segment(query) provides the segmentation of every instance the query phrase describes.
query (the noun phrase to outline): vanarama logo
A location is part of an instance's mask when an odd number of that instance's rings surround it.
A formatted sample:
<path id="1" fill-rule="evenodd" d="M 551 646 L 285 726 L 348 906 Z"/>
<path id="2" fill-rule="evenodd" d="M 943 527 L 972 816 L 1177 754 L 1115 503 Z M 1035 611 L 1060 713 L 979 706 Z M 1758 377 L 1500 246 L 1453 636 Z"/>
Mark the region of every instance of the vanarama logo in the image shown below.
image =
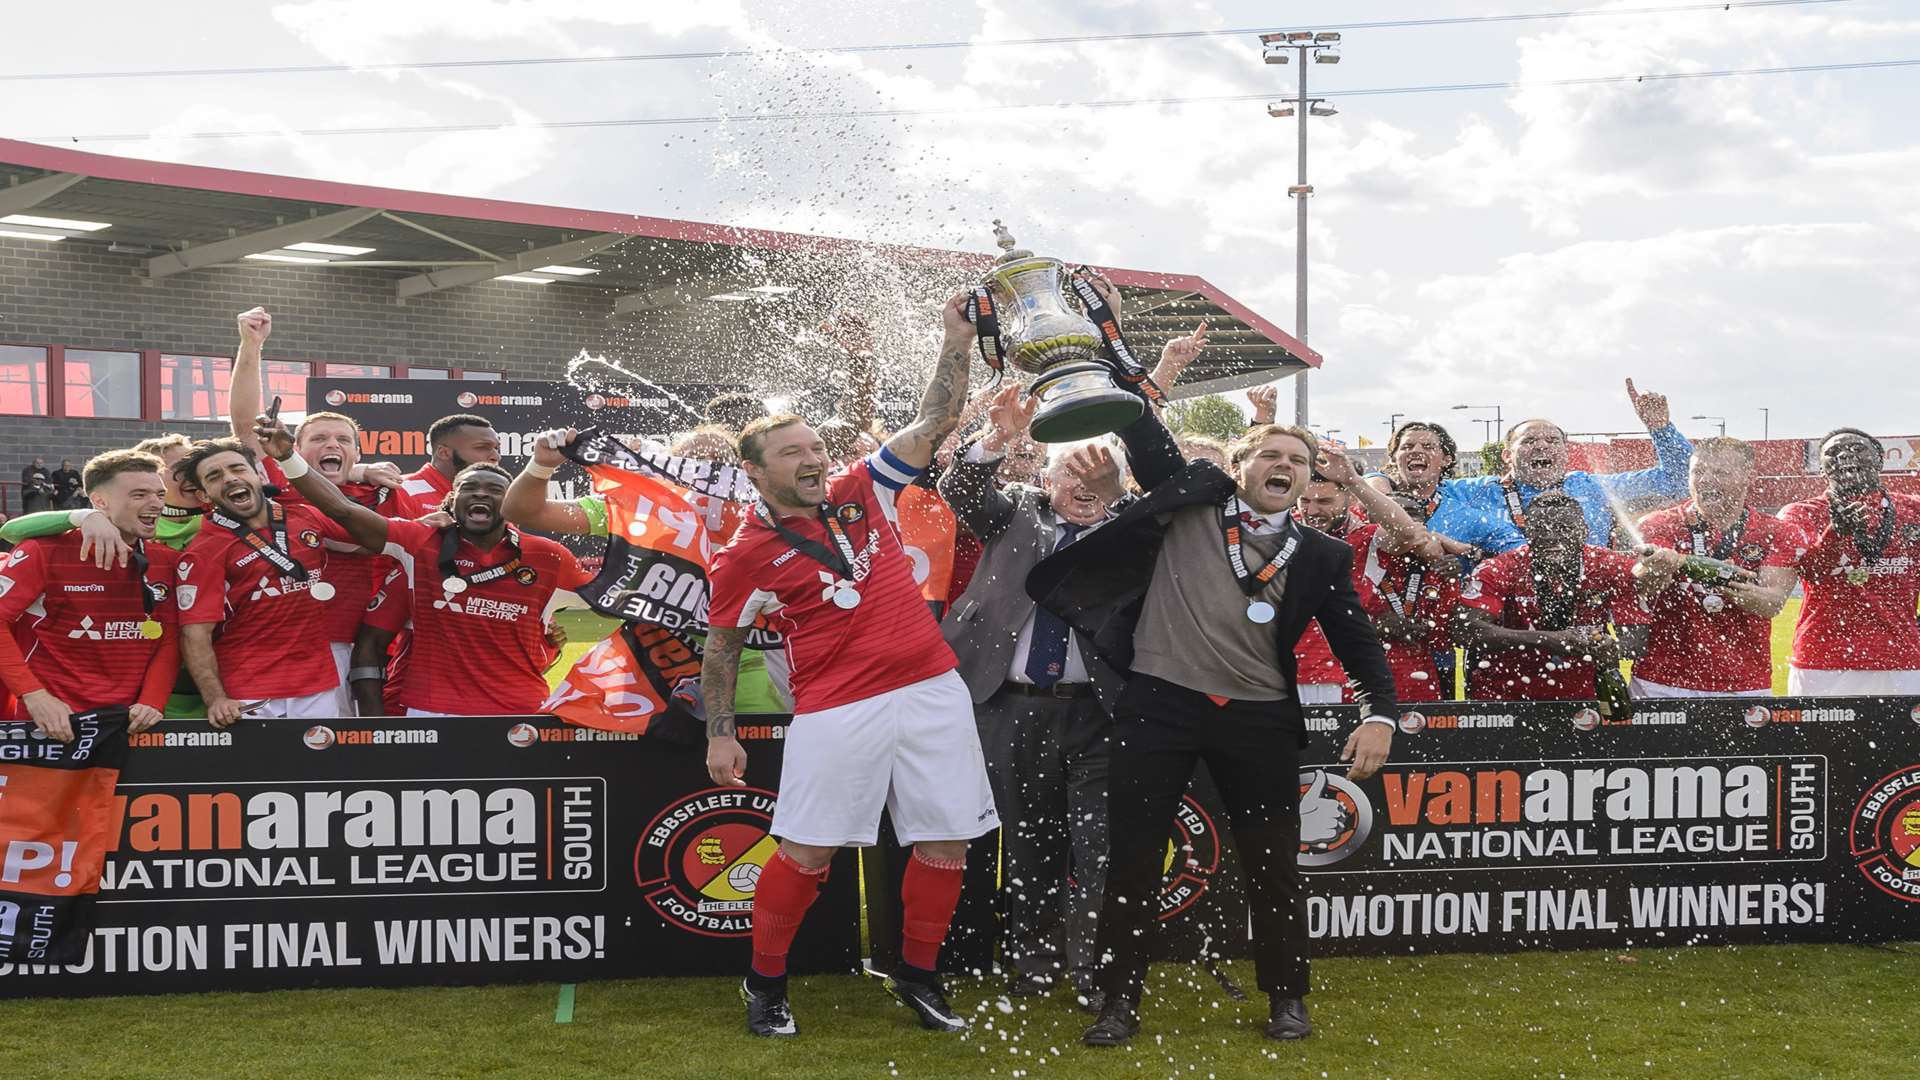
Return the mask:
<path id="1" fill-rule="evenodd" d="M 170 748 L 185 747 L 232 746 L 233 737 L 230 731 L 148 731 L 128 734 L 128 746 L 135 748 Z"/>
<path id="2" fill-rule="evenodd" d="M 1920 903 L 1920 765 L 1910 765 L 1880 779 L 1859 799 L 1849 827 L 1849 850 L 1858 868 L 1876 888 L 1898 899 Z"/>
<path id="3" fill-rule="evenodd" d="M 650 905 L 667 923 L 701 936 L 728 938 L 750 937 L 752 903 L 759 875 L 779 844 L 769 833 L 778 797 L 771 791 L 749 787 L 704 789 L 667 806 L 644 828 L 634 856 L 635 879 Z"/>
<path id="4" fill-rule="evenodd" d="M 1851 708 L 1814 708 L 1806 709 L 1769 707 L 1763 704 L 1747 707 L 1742 718 L 1749 727 L 1760 728 L 1772 724 L 1824 723 L 1852 723 L 1857 721 L 1857 712 Z"/>
<path id="5" fill-rule="evenodd" d="M 637 733 L 561 724 L 554 726 L 543 726 L 528 722 L 520 722 L 511 726 L 506 733 L 506 740 L 515 748 L 524 748 L 543 743 L 571 743 L 617 741 L 638 741 L 642 736 Z"/>
<path id="6" fill-rule="evenodd" d="M 1507 713 L 1475 713 L 1430 715 L 1417 712 L 1404 713 L 1399 726 L 1402 731 L 1410 734 L 1422 731 L 1444 731 L 1462 729 L 1508 729 L 1516 727 L 1518 720 L 1517 714 Z"/>
<path id="7" fill-rule="evenodd" d="M 1210 813 L 1189 793 L 1176 807 L 1163 868 L 1163 883 L 1158 900 L 1157 920 L 1166 921 L 1178 917 L 1193 907 L 1207 891 L 1221 864 L 1222 848 L 1218 828 Z"/>
<path id="8" fill-rule="evenodd" d="M 456 396 L 456 402 L 460 408 L 469 409 L 481 406 L 531 406 L 536 407 L 544 405 L 544 398 L 539 395 L 516 395 L 482 394 L 464 390 Z"/>
<path id="9" fill-rule="evenodd" d="M 351 392 L 335 389 L 326 393 L 325 400 L 329 405 L 336 407 L 351 404 L 363 404 L 386 405 L 394 404 L 411 405 L 414 401 L 414 395 L 410 393 L 381 392 L 377 393 Z"/>
<path id="10" fill-rule="evenodd" d="M 1334 773 L 1302 773 L 1302 867 L 1317 868 L 1348 860 L 1335 873 L 1417 869 L 1485 869 L 1539 866 L 1670 864 L 1716 861 L 1755 862 L 1817 860 L 1824 857 L 1827 804 L 1827 761 L 1817 754 L 1694 759 L 1584 759 L 1572 761 L 1389 764 L 1366 792 Z"/>
<path id="11" fill-rule="evenodd" d="M 323 750 L 335 746 L 431 745 L 440 743 L 439 730 L 428 728 L 378 729 L 357 729 L 337 730 L 321 725 L 313 725 L 303 734 L 302 743 L 310 749 Z"/>

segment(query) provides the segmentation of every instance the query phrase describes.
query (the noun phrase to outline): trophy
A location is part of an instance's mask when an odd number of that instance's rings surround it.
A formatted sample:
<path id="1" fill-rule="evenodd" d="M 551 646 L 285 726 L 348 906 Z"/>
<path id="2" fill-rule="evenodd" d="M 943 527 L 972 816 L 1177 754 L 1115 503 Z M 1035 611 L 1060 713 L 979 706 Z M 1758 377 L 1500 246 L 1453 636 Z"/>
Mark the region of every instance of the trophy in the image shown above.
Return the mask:
<path id="1" fill-rule="evenodd" d="M 1140 382 L 1145 377 L 1119 337 L 1117 320 L 1084 277 L 1076 279 L 1061 261 L 1016 248 L 1015 240 L 1001 221 L 993 221 L 1000 256 L 975 293 L 969 314 L 979 328 L 983 358 L 998 371 L 1004 363 L 1036 376 L 1028 392 L 1040 402 L 1030 427 L 1031 438 L 1042 443 L 1076 441 L 1112 432 L 1141 417 L 1146 404 L 1140 395 L 1117 384 L 1116 375 Z"/>

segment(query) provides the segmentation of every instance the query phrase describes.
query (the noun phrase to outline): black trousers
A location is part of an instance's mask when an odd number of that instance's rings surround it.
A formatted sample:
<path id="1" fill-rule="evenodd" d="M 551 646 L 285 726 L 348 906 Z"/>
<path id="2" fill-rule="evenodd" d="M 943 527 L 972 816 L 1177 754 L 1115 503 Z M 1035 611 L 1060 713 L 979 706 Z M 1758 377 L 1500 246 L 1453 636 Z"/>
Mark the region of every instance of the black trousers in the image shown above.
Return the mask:
<path id="1" fill-rule="evenodd" d="M 1106 961 L 1099 980 L 1105 992 L 1138 998 L 1150 955 L 1171 821 L 1199 761 L 1205 761 L 1224 802 L 1247 881 L 1258 988 L 1281 997 L 1303 997 L 1310 989 L 1304 883 L 1296 862 L 1299 846 L 1299 757 L 1304 730 L 1280 715 L 1273 703 L 1231 701 L 1220 707 L 1205 695 L 1150 676 L 1135 673 L 1116 707 L 1109 772 L 1110 863 L 1097 934 L 1097 952 Z"/>
<path id="2" fill-rule="evenodd" d="M 1005 688 L 975 708 L 979 732 L 1001 823 L 1001 899 L 1004 912 L 1003 953 L 1008 967 L 1021 976 L 1069 977 L 1082 990 L 1091 988 L 1094 974 L 1094 917 L 1101 904 L 1107 853 L 1107 795 L 1110 719 L 1095 697 L 1056 698 L 1027 695 Z"/>

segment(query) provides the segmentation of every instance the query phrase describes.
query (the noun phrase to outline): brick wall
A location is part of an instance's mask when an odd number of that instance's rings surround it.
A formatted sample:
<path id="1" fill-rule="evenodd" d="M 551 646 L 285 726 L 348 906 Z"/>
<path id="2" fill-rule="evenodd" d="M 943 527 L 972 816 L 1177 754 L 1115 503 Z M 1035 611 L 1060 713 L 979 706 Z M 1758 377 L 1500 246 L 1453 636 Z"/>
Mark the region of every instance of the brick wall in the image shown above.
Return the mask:
<path id="1" fill-rule="evenodd" d="M 396 274 L 287 265 L 204 269 L 154 281 L 137 276 L 144 258 L 109 253 L 104 242 L 70 241 L 54 244 L 0 239 L 0 342 L 116 350 L 158 349 L 175 353 L 231 356 L 235 344 L 234 313 L 261 303 L 276 315 L 269 358 L 493 370 L 508 378 L 558 379 L 566 361 L 582 349 L 615 356 L 653 378 L 686 379 L 692 363 L 668 356 L 636 360 L 631 325 L 611 317 L 611 292 L 562 284 L 544 286 L 491 282 L 396 301 L 391 287 Z M 19 470 L 37 453 L 54 465 L 64 456 L 80 462 L 93 453 L 165 431 L 199 434 L 224 431 L 224 424 L 0 416 L 0 510 L 17 510 Z"/>

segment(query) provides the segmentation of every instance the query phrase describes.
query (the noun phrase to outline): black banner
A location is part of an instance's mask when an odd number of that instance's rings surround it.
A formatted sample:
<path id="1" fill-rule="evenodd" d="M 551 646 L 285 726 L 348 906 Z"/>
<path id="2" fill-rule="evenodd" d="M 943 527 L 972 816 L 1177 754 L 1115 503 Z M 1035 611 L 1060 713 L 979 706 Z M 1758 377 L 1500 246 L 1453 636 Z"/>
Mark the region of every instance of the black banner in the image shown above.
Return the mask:
<path id="1" fill-rule="evenodd" d="M 768 835 L 781 765 L 785 724 L 741 725 L 749 759 L 746 788 L 714 788 L 699 748 L 568 725 L 549 717 L 244 722 L 228 733 L 182 720 L 133 736 L 113 815 L 118 846 L 107 858 L 90 950 L 71 967 L 0 963 L 0 997 L 45 995 L 538 981 L 743 972 L 748 961 L 752 889 L 775 844 Z M 854 971 L 858 952 L 857 876 L 851 853 L 841 855 L 794 945 L 792 965 L 799 972 Z"/>

